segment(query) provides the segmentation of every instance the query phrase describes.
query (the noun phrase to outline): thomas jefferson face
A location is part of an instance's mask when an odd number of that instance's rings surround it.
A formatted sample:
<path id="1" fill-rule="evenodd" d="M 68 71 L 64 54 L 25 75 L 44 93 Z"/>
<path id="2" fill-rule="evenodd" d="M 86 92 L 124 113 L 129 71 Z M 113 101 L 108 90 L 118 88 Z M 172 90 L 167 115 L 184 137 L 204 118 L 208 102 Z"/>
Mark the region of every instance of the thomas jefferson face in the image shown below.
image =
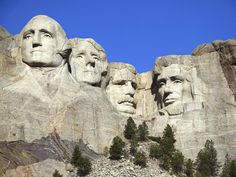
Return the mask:
<path id="1" fill-rule="evenodd" d="M 110 79 L 110 81 L 106 89 L 106 91 L 111 102 L 114 107 L 123 115 L 128 117 L 129 116 L 133 116 L 131 115 L 135 114 L 136 105 L 134 101 L 134 96 L 136 89 L 136 75 L 126 68 L 123 69 L 117 70 L 111 74 Z"/>
<path id="2" fill-rule="evenodd" d="M 50 18 L 46 16 L 36 16 L 25 26 L 21 33 L 22 37 L 21 51 L 22 55 L 23 62 L 31 66 L 37 66 L 54 67 L 59 66 L 62 62 L 62 58 L 59 53 L 66 39 L 65 35 L 62 29 L 57 22 Z"/>
<path id="3" fill-rule="evenodd" d="M 104 69 L 104 66 L 106 62 L 101 59 L 99 52 L 90 42 L 86 41 L 81 41 L 78 46 L 72 49 L 72 56 L 70 60 L 71 69 L 71 73 L 77 82 L 85 82 L 91 85 L 95 85 L 99 83 L 100 83 L 102 77 L 102 73 Z"/>
<path id="4" fill-rule="evenodd" d="M 173 64 L 169 66 L 164 68 L 163 67 L 162 73 L 159 75 L 158 80 L 159 89 L 158 91 L 161 97 L 161 101 L 162 101 L 164 107 L 168 106 L 169 105 L 178 105 L 182 103 L 183 95 L 184 84 L 186 81 L 183 73 L 183 68 L 176 64 Z"/>

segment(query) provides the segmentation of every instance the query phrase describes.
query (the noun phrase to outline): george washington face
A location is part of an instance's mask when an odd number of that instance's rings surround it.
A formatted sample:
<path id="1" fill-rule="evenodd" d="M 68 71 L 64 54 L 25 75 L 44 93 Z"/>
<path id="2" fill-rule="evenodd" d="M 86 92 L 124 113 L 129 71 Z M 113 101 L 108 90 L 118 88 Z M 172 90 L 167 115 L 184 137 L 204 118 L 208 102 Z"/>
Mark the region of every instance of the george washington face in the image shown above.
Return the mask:
<path id="1" fill-rule="evenodd" d="M 59 66 L 62 62 L 62 58 L 59 52 L 64 44 L 66 39 L 64 31 L 62 29 L 57 22 L 50 18 L 46 16 L 36 16 L 25 26 L 21 33 L 22 41 L 21 45 L 22 61 L 31 66 L 54 67 Z"/>

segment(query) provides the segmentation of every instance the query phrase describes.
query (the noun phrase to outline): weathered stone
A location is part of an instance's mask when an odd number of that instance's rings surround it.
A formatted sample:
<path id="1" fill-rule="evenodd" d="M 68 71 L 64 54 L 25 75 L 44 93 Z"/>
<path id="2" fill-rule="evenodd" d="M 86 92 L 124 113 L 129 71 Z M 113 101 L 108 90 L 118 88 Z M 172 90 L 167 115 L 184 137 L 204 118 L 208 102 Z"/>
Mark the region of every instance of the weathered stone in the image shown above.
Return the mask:
<path id="1" fill-rule="evenodd" d="M 107 72 L 107 65 L 108 65 L 106 57 L 105 50 L 97 43 L 92 39 L 81 39 L 77 38 L 75 39 L 71 39 L 69 43 L 69 44 L 72 48 L 72 53 L 70 58 L 69 61 L 71 73 L 74 79 L 78 82 L 83 82 L 96 86 L 101 86 L 102 80 L 106 74 Z"/>
<path id="2" fill-rule="evenodd" d="M 108 77 L 106 81 L 106 92 L 112 104 L 123 116 L 128 117 L 135 115 L 136 104 L 134 98 L 135 93 L 137 86 L 136 76 L 136 72 L 135 68 L 131 65 L 128 64 L 115 62 L 108 65 Z"/>
<path id="3" fill-rule="evenodd" d="M 136 113 L 137 118 L 146 117 L 153 114 L 153 113 L 157 111 L 157 104 L 155 98 L 155 86 L 153 83 L 153 72 L 149 71 L 151 72 L 140 73 L 142 74 L 137 74 L 137 90 L 135 96 L 135 100 L 137 100 Z"/>
<path id="4" fill-rule="evenodd" d="M 196 57 L 192 56 L 170 56 L 159 58 L 156 63 L 155 71 L 162 76 L 167 69 L 172 66 L 176 66 L 176 65 L 189 68 L 190 73 L 184 75 L 184 76 L 190 87 L 186 87 L 181 83 L 180 83 L 183 87 L 181 98 L 174 107 L 172 102 L 168 105 L 162 105 L 161 109 L 155 118 L 150 116 L 150 126 L 155 136 L 161 135 L 166 125 L 171 124 L 175 132 L 177 141 L 176 144 L 179 149 L 188 157 L 194 159 L 199 151 L 204 145 L 206 139 L 211 139 L 213 140 L 218 151 L 218 158 L 223 161 L 225 154 L 228 153 L 235 157 L 236 153 L 233 149 L 236 145 L 236 139 L 231 136 L 236 133 L 235 129 L 236 121 L 235 116 L 236 111 L 235 104 L 232 94 L 220 64 L 220 56 L 215 52 L 214 52 Z M 163 85 L 168 84 L 163 78 L 158 79 L 157 75 L 157 80 L 160 84 L 157 88 L 157 95 Z M 177 89 L 170 83 L 167 98 Z M 173 82 L 177 75 L 173 71 L 169 76 L 173 77 Z M 157 96 L 157 102 L 161 104 L 163 103 L 163 99 Z M 185 92 L 187 92 L 190 97 L 185 99 Z M 187 72 L 180 68 L 182 72 Z M 170 110 L 169 106 L 173 106 Z M 164 82 L 163 84 L 159 82 Z"/>
<path id="5" fill-rule="evenodd" d="M 60 174 L 61 174 L 66 177 L 70 177 L 70 173 L 65 169 L 65 165 L 63 162 L 59 162 L 55 160 L 51 159 L 47 159 L 38 163 L 32 164 L 33 165 L 20 166 L 15 169 L 7 170 L 3 176 L 4 177 L 37 177 L 41 176 L 46 177 L 52 177 L 55 170 L 58 170 Z"/>
<path id="6" fill-rule="evenodd" d="M 10 37 L 11 35 L 4 27 L 0 26 L 0 40 Z"/>
<path id="7" fill-rule="evenodd" d="M 227 152 L 232 158 L 236 158 L 236 103 L 234 98 L 236 94 L 235 67 L 236 51 L 235 53 L 236 40 L 217 41 L 199 46 L 192 55 L 180 56 L 169 56 L 161 57 L 156 61 L 154 71 L 137 74 L 134 67 L 128 64 L 120 63 L 110 64 L 107 71 L 107 61 L 104 49 L 92 39 L 66 39 L 66 34 L 60 25 L 54 20 L 46 16 L 36 16 L 27 24 L 19 35 L 6 37 L 0 41 L 0 168 L 0 174 L 7 176 L 51 176 L 55 169 L 65 176 L 75 176 L 75 170 L 69 164 L 74 145 L 82 141 L 80 147 L 84 155 L 96 160 L 92 176 L 163 176 L 168 175 L 158 168 L 158 163 L 148 162 L 148 168 L 143 170 L 139 167 L 130 164 L 132 159 L 119 161 L 119 163 L 96 158 L 101 156 L 97 154 L 107 153 L 114 136 L 123 136 L 123 126 L 129 116 L 133 117 L 137 124 L 146 120 L 151 136 L 160 136 L 168 123 L 172 126 L 177 140 L 176 144 L 186 157 L 194 159 L 207 139 L 212 139 L 218 152 L 218 157 L 222 162 Z M 143 145 L 137 148 L 147 153 L 147 148 Z"/>

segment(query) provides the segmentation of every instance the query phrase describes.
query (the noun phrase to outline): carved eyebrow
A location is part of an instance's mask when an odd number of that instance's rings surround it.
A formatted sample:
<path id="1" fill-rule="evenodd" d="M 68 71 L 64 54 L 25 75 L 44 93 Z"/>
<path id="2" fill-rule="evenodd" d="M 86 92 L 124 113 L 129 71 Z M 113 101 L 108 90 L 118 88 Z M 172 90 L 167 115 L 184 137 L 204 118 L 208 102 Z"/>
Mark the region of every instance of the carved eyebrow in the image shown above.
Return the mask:
<path id="1" fill-rule="evenodd" d="M 98 56 L 98 53 L 92 52 L 89 53 L 92 55 L 94 55 Z"/>
<path id="2" fill-rule="evenodd" d="M 116 84 L 123 85 L 126 83 L 126 80 L 112 80 L 112 83 Z"/>
<path id="3" fill-rule="evenodd" d="M 23 33 L 23 38 L 25 38 L 27 34 L 34 34 L 35 31 L 31 29 L 32 30 L 29 30 Z"/>
<path id="4" fill-rule="evenodd" d="M 41 28 L 40 32 L 47 33 L 51 35 L 53 37 L 55 36 L 50 32 L 48 30 L 42 29 Z"/>
<path id="5" fill-rule="evenodd" d="M 171 75 L 170 80 L 174 81 L 172 80 L 179 80 L 184 81 L 184 78 L 181 76 L 177 75 L 176 76 L 172 76 Z"/>

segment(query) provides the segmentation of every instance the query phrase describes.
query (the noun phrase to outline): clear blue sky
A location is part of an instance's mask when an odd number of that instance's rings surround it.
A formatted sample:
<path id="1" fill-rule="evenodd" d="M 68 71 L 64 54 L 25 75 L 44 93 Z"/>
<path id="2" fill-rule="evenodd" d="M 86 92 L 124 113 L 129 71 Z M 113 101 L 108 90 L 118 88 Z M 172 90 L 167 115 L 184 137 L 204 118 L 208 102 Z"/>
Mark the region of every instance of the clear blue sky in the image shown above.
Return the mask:
<path id="1" fill-rule="evenodd" d="M 105 48 L 109 62 L 118 61 L 130 63 L 135 66 L 138 72 L 152 70 L 156 57 L 173 54 L 191 54 L 192 50 L 200 44 L 204 43 L 208 43 L 214 40 L 236 38 L 236 0 L 73 0 L 0 0 L 0 25 L 5 27 L 11 34 L 17 34 L 32 17 L 40 14 L 47 15 L 57 20 L 62 26 L 67 34 L 67 38 L 82 37 L 80 38 L 90 37 L 94 39 Z"/>

